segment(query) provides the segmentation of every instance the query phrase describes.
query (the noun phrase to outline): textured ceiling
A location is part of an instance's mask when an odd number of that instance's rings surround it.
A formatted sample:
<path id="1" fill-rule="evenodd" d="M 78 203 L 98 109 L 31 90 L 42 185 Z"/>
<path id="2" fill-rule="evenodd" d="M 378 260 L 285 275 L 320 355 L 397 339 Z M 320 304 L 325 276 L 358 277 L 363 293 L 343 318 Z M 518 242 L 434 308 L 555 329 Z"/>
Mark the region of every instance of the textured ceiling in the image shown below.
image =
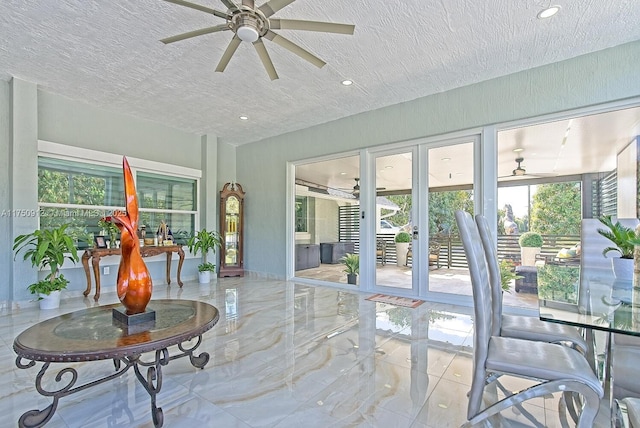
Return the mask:
<path id="1" fill-rule="evenodd" d="M 232 36 L 230 31 L 205 35 L 164 46 L 159 39 L 225 22 L 212 15 L 159 0 L 1 0 L 0 5 L 0 79 L 8 80 L 13 76 L 39 84 L 40 88 L 107 109 L 154 121 L 197 134 L 213 133 L 223 142 L 237 145 L 331 121 L 339 118 L 390 105 L 640 39 L 640 8 L 637 0 L 594 1 L 590 0 L 559 1 L 563 10 L 550 20 L 537 20 L 536 15 L 548 1 L 530 0 L 405 0 L 401 2 L 386 0 L 298 0 L 276 13 L 274 17 L 356 24 L 354 36 L 289 30 L 276 31 L 328 62 L 321 70 L 270 41 L 264 41 L 281 79 L 270 81 L 253 47 L 243 42 L 224 73 L 213 72 Z M 220 0 L 193 0 L 206 6 L 225 11 Z M 346 88 L 339 83 L 345 78 L 354 79 L 355 85 Z M 251 120 L 239 121 L 239 115 L 247 115 Z"/>

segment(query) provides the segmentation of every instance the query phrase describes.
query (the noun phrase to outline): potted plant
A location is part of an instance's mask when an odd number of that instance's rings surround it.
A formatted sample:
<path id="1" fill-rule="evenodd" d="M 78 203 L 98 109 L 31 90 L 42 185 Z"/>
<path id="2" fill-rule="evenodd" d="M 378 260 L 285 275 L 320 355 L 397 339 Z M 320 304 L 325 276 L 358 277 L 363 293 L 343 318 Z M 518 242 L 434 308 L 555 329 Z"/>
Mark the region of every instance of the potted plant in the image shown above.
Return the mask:
<path id="1" fill-rule="evenodd" d="M 111 247 L 116 247 L 116 242 L 119 230 L 115 224 L 111 221 L 106 219 L 107 218 L 103 218 L 98 221 L 98 226 L 102 229 L 102 233 L 109 237 L 110 241 Z"/>
<path id="2" fill-rule="evenodd" d="M 535 232 L 528 231 L 522 234 L 519 238 L 519 244 L 521 248 L 521 264 L 524 266 L 535 266 L 535 256 L 541 252 L 541 248 L 543 244 L 543 239 L 541 235 Z"/>
<path id="3" fill-rule="evenodd" d="M 614 224 L 610 215 L 600 217 L 599 221 L 608 228 L 606 229 L 597 229 L 598 233 L 612 242 L 616 246 L 610 246 L 603 249 L 602 254 L 606 257 L 609 252 L 614 251 L 621 255 L 611 259 L 613 272 L 615 277 L 621 279 L 631 279 L 633 275 L 633 266 L 634 250 L 636 245 L 640 245 L 640 238 L 636 236 L 635 229 L 623 225 L 617 220 Z"/>
<path id="4" fill-rule="evenodd" d="M 396 252 L 397 266 L 401 267 L 407 265 L 407 255 L 409 247 L 411 240 L 411 235 L 404 231 L 402 231 L 395 235 L 394 239 L 396 247 Z"/>
<path id="5" fill-rule="evenodd" d="M 516 274 L 515 269 L 514 263 L 509 260 L 504 259 L 499 261 L 499 265 L 501 286 L 502 290 L 510 293 L 510 285 L 512 280 L 516 280 L 522 278 L 522 276 Z"/>
<path id="6" fill-rule="evenodd" d="M 49 268 L 49 273 L 44 279 L 29 285 L 28 290 L 33 294 L 38 294 L 41 309 L 53 309 L 59 307 L 60 299 L 60 290 L 65 289 L 69 281 L 58 271 L 66 258 L 74 263 L 79 260 L 73 237 L 66 232 L 67 225 L 63 224 L 59 228 L 48 230 L 36 230 L 32 233 L 21 235 L 15 238 L 13 248 L 15 253 L 14 260 L 20 252 L 24 251 L 23 260 L 29 260 L 33 266 L 40 269 Z"/>
<path id="7" fill-rule="evenodd" d="M 359 272 L 359 254 L 346 253 L 339 261 L 345 265 L 344 273 L 347 273 L 347 283 L 355 285 L 356 284 L 357 276 Z"/>
<path id="8" fill-rule="evenodd" d="M 209 263 L 207 261 L 207 255 L 210 250 L 215 254 L 216 249 L 222 246 L 223 240 L 221 236 L 218 232 L 203 229 L 191 237 L 190 237 L 187 243 L 190 252 L 196 256 L 199 250 L 203 256 L 203 262 L 198 266 L 199 276 L 199 283 L 204 284 L 209 283 L 211 272 L 215 272 L 215 264 Z"/>

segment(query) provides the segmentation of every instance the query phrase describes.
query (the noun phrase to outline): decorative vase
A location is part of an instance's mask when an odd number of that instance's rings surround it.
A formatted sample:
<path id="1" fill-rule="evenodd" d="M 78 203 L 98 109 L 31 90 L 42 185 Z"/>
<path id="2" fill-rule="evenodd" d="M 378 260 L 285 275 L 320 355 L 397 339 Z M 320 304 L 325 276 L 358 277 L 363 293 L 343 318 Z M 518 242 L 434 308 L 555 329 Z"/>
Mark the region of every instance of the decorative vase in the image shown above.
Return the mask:
<path id="1" fill-rule="evenodd" d="M 524 266 L 535 266 L 536 256 L 538 254 L 541 252 L 541 247 L 521 247 L 521 264 Z"/>
<path id="2" fill-rule="evenodd" d="M 618 258 L 612 258 L 611 260 L 614 277 L 618 280 L 629 281 L 633 281 L 634 265 L 634 260 L 617 257 Z"/>
<path id="3" fill-rule="evenodd" d="M 211 272 L 209 271 L 201 271 L 198 276 L 200 285 L 201 284 L 206 284 L 210 283 L 210 276 Z"/>
<path id="4" fill-rule="evenodd" d="M 39 301 L 40 309 L 43 310 L 55 309 L 59 308 L 60 304 L 61 290 L 55 290 L 57 291 L 52 291 L 49 295 L 45 294 L 39 294 Z"/>
<path id="5" fill-rule="evenodd" d="M 402 267 L 406 265 L 407 263 L 407 254 L 410 243 L 406 243 L 402 242 L 403 243 L 395 243 L 396 248 L 396 252 L 397 266 Z"/>

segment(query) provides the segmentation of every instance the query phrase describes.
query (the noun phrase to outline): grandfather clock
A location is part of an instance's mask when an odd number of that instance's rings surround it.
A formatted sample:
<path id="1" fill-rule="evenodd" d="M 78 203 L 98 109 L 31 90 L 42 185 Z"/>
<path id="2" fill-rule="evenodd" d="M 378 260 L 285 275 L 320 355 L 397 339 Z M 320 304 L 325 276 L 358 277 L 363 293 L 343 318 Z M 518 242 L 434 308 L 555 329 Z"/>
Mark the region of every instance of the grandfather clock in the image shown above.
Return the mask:
<path id="1" fill-rule="evenodd" d="M 224 242 L 221 249 L 220 260 L 219 277 L 225 277 L 244 276 L 243 255 L 243 237 L 244 197 L 245 193 L 239 183 L 226 183 L 220 193 L 220 229 Z"/>

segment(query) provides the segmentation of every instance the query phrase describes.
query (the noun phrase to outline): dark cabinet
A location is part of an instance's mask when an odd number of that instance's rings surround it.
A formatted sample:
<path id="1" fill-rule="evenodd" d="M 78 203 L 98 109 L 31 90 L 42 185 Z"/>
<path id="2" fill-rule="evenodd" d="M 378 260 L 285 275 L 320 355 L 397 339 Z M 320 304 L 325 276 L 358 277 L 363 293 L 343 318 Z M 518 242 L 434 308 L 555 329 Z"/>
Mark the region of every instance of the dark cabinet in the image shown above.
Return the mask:
<path id="1" fill-rule="evenodd" d="M 320 246 L 316 244 L 296 244 L 295 249 L 295 270 L 300 270 L 312 268 L 319 267 L 320 263 Z"/>
<path id="2" fill-rule="evenodd" d="M 339 263 L 341 258 L 345 256 L 346 253 L 354 253 L 354 249 L 355 247 L 353 242 L 336 242 L 332 243 L 320 243 L 320 254 L 321 263 L 331 264 L 335 264 Z"/>

